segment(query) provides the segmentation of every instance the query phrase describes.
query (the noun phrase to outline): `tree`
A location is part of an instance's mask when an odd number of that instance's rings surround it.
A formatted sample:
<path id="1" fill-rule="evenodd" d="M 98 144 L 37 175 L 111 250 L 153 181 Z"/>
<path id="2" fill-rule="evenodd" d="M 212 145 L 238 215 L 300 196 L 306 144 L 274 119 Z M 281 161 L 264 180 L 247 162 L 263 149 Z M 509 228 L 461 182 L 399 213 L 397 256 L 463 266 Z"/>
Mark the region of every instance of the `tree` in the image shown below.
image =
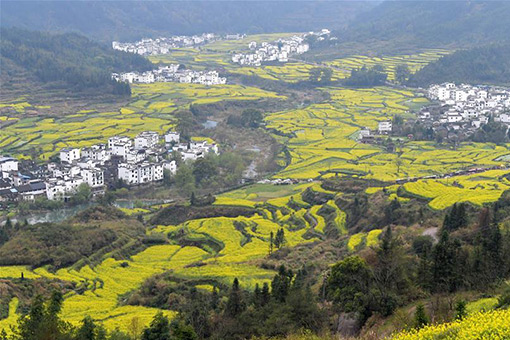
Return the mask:
<path id="1" fill-rule="evenodd" d="M 26 340 L 65 339 L 65 335 L 70 333 L 71 326 L 59 319 L 59 314 L 61 310 L 63 299 L 62 293 L 58 291 L 54 291 L 48 303 L 46 305 L 43 297 L 39 295 L 35 297 L 31 304 L 30 309 L 27 315 L 21 317 L 18 322 L 18 326 L 14 335 L 15 339 Z"/>
<path id="2" fill-rule="evenodd" d="M 315 67 L 310 69 L 309 74 L 309 81 L 313 83 L 320 84 L 326 84 L 330 82 L 331 81 L 332 73 L 332 69 L 323 67 Z"/>
<path id="3" fill-rule="evenodd" d="M 192 168 L 188 165 L 184 163 L 177 169 L 175 177 L 174 176 L 176 186 L 184 195 L 189 196 L 195 189 L 195 178 Z"/>
<path id="4" fill-rule="evenodd" d="M 371 275 L 370 270 L 364 259 L 358 256 L 349 256 L 334 265 L 331 269 L 331 273 L 327 282 L 327 294 L 330 300 L 332 300 L 340 311 L 349 313 L 354 312 L 360 314 L 364 314 L 368 304 L 368 297 L 371 279 Z"/>
<path id="5" fill-rule="evenodd" d="M 458 300 L 455 306 L 455 318 L 456 320 L 460 320 L 464 319 L 467 315 L 467 302 L 464 300 Z"/>
<path id="6" fill-rule="evenodd" d="M 90 186 L 87 183 L 83 183 L 78 186 L 76 193 L 71 197 L 71 202 L 74 204 L 81 204 L 85 203 L 89 201 L 92 195 L 92 191 Z"/>
<path id="7" fill-rule="evenodd" d="M 405 261 L 405 253 L 401 244 L 400 240 L 393 236 L 392 228 L 388 227 L 382 235 L 380 245 L 376 252 L 376 260 L 372 267 L 372 272 L 374 287 L 373 295 L 376 302 L 376 309 L 384 316 L 391 315 L 399 303 L 398 298 L 403 295 L 408 288 L 409 284 L 407 274 L 403 269 L 407 267 Z"/>
<path id="8" fill-rule="evenodd" d="M 415 314 L 414 317 L 415 328 L 419 328 L 418 329 L 423 327 L 429 323 L 429 319 L 425 311 L 425 308 L 423 304 L 419 304 L 416 308 Z"/>
<path id="9" fill-rule="evenodd" d="M 458 258 L 457 253 L 459 245 L 450 240 L 448 229 L 442 229 L 439 241 L 434 248 L 433 253 L 433 258 L 431 272 L 432 270 L 432 282 L 434 282 L 433 292 L 454 292 L 458 287 L 459 282 L 458 273 Z"/>
<path id="10" fill-rule="evenodd" d="M 0 246 L 7 242 L 9 240 L 9 236 L 6 225 L 7 223 L 4 226 L 0 225 Z"/>
<path id="11" fill-rule="evenodd" d="M 191 112 L 186 110 L 182 110 L 175 113 L 175 116 L 178 120 L 177 124 L 176 129 L 180 134 L 182 138 L 186 140 L 190 138 L 192 134 L 194 126 L 195 125 L 193 116 Z"/>
<path id="12" fill-rule="evenodd" d="M 168 318 L 164 316 L 162 312 L 158 312 L 155 316 L 151 322 L 149 327 L 145 328 L 142 334 L 141 340 L 170 340 L 170 326 Z"/>
<path id="13" fill-rule="evenodd" d="M 407 64 L 399 64 L 395 69 L 395 78 L 398 83 L 403 84 L 408 80 L 411 74 L 411 73 Z"/>
<path id="14" fill-rule="evenodd" d="M 237 278 L 235 278 L 231 289 L 225 310 L 225 314 L 231 318 L 235 318 L 239 316 L 245 309 L 245 305 L 243 300 L 242 293 L 239 286 L 239 282 Z"/>
<path id="15" fill-rule="evenodd" d="M 201 158 L 197 160 L 193 163 L 193 168 L 192 172 L 195 178 L 195 183 L 200 184 L 205 183 L 209 181 L 218 174 L 218 166 L 213 156 L 206 156 L 208 157 Z"/>
<path id="16" fill-rule="evenodd" d="M 270 239 L 269 250 L 269 254 L 270 256 L 273 252 L 274 240 L 274 234 L 272 230 L 270 233 Z"/>
<path id="17" fill-rule="evenodd" d="M 285 235 L 284 230 L 285 229 L 281 228 L 277 231 L 276 236 L 274 239 L 274 246 L 278 249 L 279 249 L 284 245 L 285 241 Z"/>
<path id="18" fill-rule="evenodd" d="M 95 324 L 93 320 L 90 316 L 86 316 L 83 320 L 81 325 L 77 331 L 76 340 L 106 340 L 106 333 L 103 327 Z"/>
<path id="19" fill-rule="evenodd" d="M 263 120 L 263 115 L 261 111 L 256 109 L 250 108 L 251 109 L 246 109 L 242 111 L 241 117 L 242 121 L 242 125 L 246 127 L 256 128 L 260 126 L 260 125 Z"/>
<path id="20" fill-rule="evenodd" d="M 175 321 L 171 323 L 171 335 L 170 340 L 196 340 L 199 338 L 198 337 L 194 329 L 191 325 L 187 325 L 182 322 L 176 321 Z"/>
<path id="21" fill-rule="evenodd" d="M 132 339 L 133 340 L 138 340 L 140 336 L 140 334 L 142 330 L 142 325 L 138 316 L 134 316 L 130 321 L 127 328 L 129 334 Z"/>
<path id="22" fill-rule="evenodd" d="M 405 164 L 404 160 L 399 156 L 395 159 L 395 165 L 397 168 L 397 174 L 400 174 L 401 167 Z"/>
<path id="23" fill-rule="evenodd" d="M 278 274 L 274 276 L 274 277 L 271 283 L 271 293 L 274 300 L 280 303 L 284 302 L 287 296 L 292 283 L 293 275 L 292 271 L 286 269 L 284 265 L 281 265 L 279 268 Z"/>

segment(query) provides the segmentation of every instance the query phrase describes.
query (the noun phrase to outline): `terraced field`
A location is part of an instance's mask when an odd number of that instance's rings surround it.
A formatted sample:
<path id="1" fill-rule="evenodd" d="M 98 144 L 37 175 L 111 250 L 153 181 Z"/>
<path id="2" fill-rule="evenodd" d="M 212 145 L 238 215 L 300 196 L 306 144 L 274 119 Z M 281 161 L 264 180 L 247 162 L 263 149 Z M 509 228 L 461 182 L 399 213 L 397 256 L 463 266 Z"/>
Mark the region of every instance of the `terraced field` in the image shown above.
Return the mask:
<path id="1" fill-rule="evenodd" d="M 393 81 L 395 78 L 395 70 L 396 66 L 403 64 L 407 65 L 410 71 L 414 73 L 429 63 L 437 60 L 441 57 L 449 54 L 454 51 L 439 49 L 430 49 L 420 53 L 409 55 L 391 56 L 371 57 L 359 55 L 346 58 L 338 59 L 328 62 L 325 64 L 344 72 L 344 77 L 349 76 L 352 69 L 358 69 L 364 66 L 371 68 L 376 65 L 382 65 L 388 75 L 388 80 Z"/>
<path id="2" fill-rule="evenodd" d="M 31 270 L 22 266 L 0 267 L 0 278 L 19 278 L 23 271 L 25 278 L 47 277 L 74 282 L 85 291 L 81 294 L 71 293 L 65 297 L 63 317 L 70 322 L 77 323 L 87 315 L 94 315 L 95 319 L 101 320 L 110 329 L 118 328 L 126 329 L 132 318 L 137 316 L 144 325 L 151 320 L 157 310 L 138 306 L 119 305 L 119 297 L 140 286 L 144 280 L 155 274 L 171 270 L 173 276 L 192 279 L 207 279 L 228 284 L 236 277 L 241 281 L 244 287 L 251 288 L 257 283 L 268 281 L 275 275 L 273 271 L 262 269 L 253 262 L 268 255 L 270 245 L 270 232 L 276 233 L 282 227 L 285 231 L 285 246 L 290 247 L 320 239 L 326 231 L 326 224 L 345 233 L 345 218 L 332 199 L 326 205 L 330 206 L 326 215 L 322 205 L 312 205 L 303 201 L 302 193 L 309 188 L 320 192 L 334 194 L 323 189 L 315 182 L 297 185 L 281 186 L 258 184 L 220 195 L 216 204 L 257 207 L 257 214 L 251 217 L 228 218 L 224 217 L 192 220 L 179 225 L 160 226 L 147 230 L 148 234 L 159 234 L 168 240 L 168 244 L 152 246 L 134 256 L 128 261 L 118 261 L 111 258 L 105 258 L 102 263 L 94 267 L 86 266 L 79 268 L 65 268 L 52 273 L 43 268 Z M 5 328 L 14 323 L 17 300 L 11 300 L 9 318 L 0 321 L 0 329 Z M 196 246 L 180 246 L 174 243 L 173 234 L 184 235 L 186 240 L 193 241 Z M 167 312 L 170 316 L 175 313 Z"/>
<path id="3" fill-rule="evenodd" d="M 409 115 L 408 106 L 423 100 L 410 91 L 384 87 L 365 89 L 324 88 L 332 96 L 328 103 L 310 105 L 306 108 L 275 113 L 266 116 L 267 127 L 280 132 L 276 137 L 286 144 L 291 158 L 290 164 L 275 176 L 283 178 L 315 178 L 329 176 L 334 173 L 355 174 L 363 177 L 387 181 L 393 181 L 399 178 L 416 177 L 452 172 L 459 169 L 482 166 L 490 167 L 503 164 L 497 159 L 509 153 L 508 147 L 489 144 L 466 143 L 454 150 L 450 148 L 438 148 L 434 142 L 407 141 L 402 144 L 400 157 L 402 161 L 399 172 L 397 165 L 398 154 L 386 152 L 383 146 L 358 143 L 355 139 L 359 130 L 365 126 L 375 130 L 379 121 L 391 119 L 397 114 L 404 116 Z"/>
<path id="4" fill-rule="evenodd" d="M 50 156 L 55 154 L 62 148 L 67 146 L 78 147 L 83 147 L 99 143 L 105 143 L 108 137 L 119 134 L 133 136 L 142 131 L 148 130 L 165 131 L 174 125 L 172 117 L 160 118 L 152 115 L 135 113 L 131 111 L 121 110 L 117 112 L 89 113 L 79 113 L 59 118 L 31 117 L 17 119 L 17 122 L 0 130 L 0 148 L 7 153 L 11 153 L 20 158 L 28 158 L 33 148 L 40 148 L 42 151 L 38 157 L 46 161 Z"/>
<path id="5" fill-rule="evenodd" d="M 203 104 L 221 101 L 241 101 L 258 100 L 262 98 L 285 99 L 282 95 L 256 88 L 236 85 L 227 85 L 211 87 L 191 84 L 167 83 L 133 85 L 132 102 L 127 106 L 115 112 L 97 112 L 93 110 L 84 110 L 75 114 L 59 117 L 33 116 L 14 114 L 0 115 L 0 121 L 14 121 L 0 130 L 0 149 L 5 153 L 9 153 L 20 158 L 28 158 L 34 149 L 41 149 L 40 158 L 46 160 L 64 147 L 83 147 L 105 142 L 111 136 L 120 134 L 133 137 L 141 131 L 152 130 L 162 133 L 175 126 L 173 112 L 179 107 L 186 107 L 190 104 Z M 4 104 L 14 109 L 30 108 L 29 103 L 23 103 Z"/>

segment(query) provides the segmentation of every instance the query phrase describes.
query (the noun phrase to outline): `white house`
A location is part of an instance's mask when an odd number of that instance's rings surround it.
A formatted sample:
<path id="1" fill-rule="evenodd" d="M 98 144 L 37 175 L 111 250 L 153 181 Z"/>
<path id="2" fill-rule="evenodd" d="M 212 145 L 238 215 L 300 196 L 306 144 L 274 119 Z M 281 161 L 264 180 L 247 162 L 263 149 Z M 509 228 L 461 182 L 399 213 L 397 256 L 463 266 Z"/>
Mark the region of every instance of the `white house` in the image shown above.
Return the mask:
<path id="1" fill-rule="evenodd" d="M 177 132 L 173 131 L 169 131 L 164 135 L 165 141 L 165 143 L 169 143 L 167 144 L 174 143 L 179 143 L 180 139 L 180 134 Z"/>
<path id="2" fill-rule="evenodd" d="M 392 121 L 390 120 L 386 121 L 383 121 L 378 123 L 378 130 L 380 134 L 386 134 L 391 132 L 392 130 Z"/>
<path id="3" fill-rule="evenodd" d="M 130 138 L 125 136 L 113 136 L 108 139 L 108 148 L 111 149 L 112 149 L 114 144 L 127 144 L 129 148 L 130 147 L 132 146 L 132 142 Z"/>
<path id="4" fill-rule="evenodd" d="M 32 201 L 36 199 L 37 197 L 44 196 L 46 193 L 46 184 L 43 182 L 39 180 L 33 180 L 35 181 L 30 181 L 29 183 L 19 186 L 16 188 L 19 194 L 23 200 L 27 200 Z"/>
<path id="5" fill-rule="evenodd" d="M 171 174 L 175 174 L 177 170 L 177 164 L 175 160 L 173 160 L 169 162 L 165 162 L 163 165 L 164 169 L 169 171 Z"/>
<path id="6" fill-rule="evenodd" d="M 128 163 L 119 164 L 118 171 L 118 177 L 130 185 L 134 185 L 147 183 L 162 180 L 163 178 L 163 164 L 151 164 L 146 162 L 141 164 L 126 164 Z"/>
<path id="7" fill-rule="evenodd" d="M 125 158 L 126 162 L 129 163 L 134 164 L 139 163 L 143 161 L 147 158 L 147 155 L 144 149 L 140 149 L 142 150 L 129 150 L 126 155 Z"/>
<path id="8" fill-rule="evenodd" d="M 145 131 L 140 133 L 135 137 L 134 142 L 134 147 L 136 150 L 145 149 L 151 148 L 157 145 L 159 141 L 159 135 L 157 132 L 151 131 Z"/>
<path id="9" fill-rule="evenodd" d="M 5 172 L 18 171 L 18 165 L 19 163 L 17 159 L 10 157 L 0 157 L 0 172 Z"/>
<path id="10" fill-rule="evenodd" d="M 91 188 L 95 188 L 104 186 L 104 174 L 102 170 L 98 169 L 92 169 L 82 169 L 81 173 L 81 177 L 82 177 L 84 182 L 88 184 Z"/>
<path id="11" fill-rule="evenodd" d="M 81 157 L 85 158 L 89 158 L 92 160 L 100 161 L 104 161 L 109 159 L 110 153 L 106 150 L 106 146 L 104 144 L 100 144 L 98 145 L 94 145 L 88 148 L 82 148 L 81 153 Z"/>
<path id="12" fill-rule="evenodd" d="M 74 177 L 72 178 L 66 177 L 59 179 L 54 178 L 47 181 L 46 184 L 46 195 L 49 200 L 66 200 L 72 196 L 76 192 L 78 188 L 85 181 L 80 177 Z"/>
<path id="13" fill-rule="evenodd" d="M 60 158 L 61 162 L 67 163 L 71 163 L 76 160 L 80 159 L 81 153 L 80 149 L 76 148 L 65 148 L 60 151 Z"/>

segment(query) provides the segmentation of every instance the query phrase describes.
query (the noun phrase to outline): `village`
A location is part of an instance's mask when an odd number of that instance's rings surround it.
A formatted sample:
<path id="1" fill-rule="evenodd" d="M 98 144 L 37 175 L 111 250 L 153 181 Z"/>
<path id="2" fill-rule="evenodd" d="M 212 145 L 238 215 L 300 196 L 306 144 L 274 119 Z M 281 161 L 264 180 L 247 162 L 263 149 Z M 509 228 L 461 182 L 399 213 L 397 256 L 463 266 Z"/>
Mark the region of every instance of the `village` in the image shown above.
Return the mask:
<path id="1" fill-rule="evenodd" d="M 447 125 L 448 129 L 455 130 L 473 131 L 488 123 L 491 118 L 495 121 L 510 126 L 510 90 L 505 88 L 489 86 L 477 86 L 462 84 L 457 86 L 455 83 L 444 83 L 439 85 L 435 84 L 430 86 L 427 92 L 427 96 L 431 101 L 439 101 L 440 109 L 433 111 L 428 108 L 424 108 L 419 114 L 419 119 L 424 122 L 434 125 Z"/>
<path id="2" fill-rule="evenodd" d="M 112 49 L 137 54 L 144 56 L 157 55 L 162 55 L 170 53 L 172 49 L 197 47 L 212 42 L 222 40 L 239 40 L 244 38 L 245 34 L 228 34 L 223 36 L 211 33 L 204 33 L 199 35 L 185 36 L 180 36 L 160 37 L 155 39 L 149 38 L 145 38 L 139 41 L 133 42 L 124 42 L 112 41 Z"/>
<path id="3" fill-rule="evenodd" d="M 178 36 L 162 37 L 154 39 L 146 38 L 139 41 L 123 43 L 116 41 L 112 41 L 112 47 L 113 49 L 145 56 L 165 54 L 169 53 L 171 49 L 189 47 L 195 47 L 210 42 L 215 41 L 220 39 L 220 36 L 210 33 L 205 33 L 200 35 L 186 36 Z"/>
<path id="4" fill-rule="evenodd" d="M 182 142 L 179 132 L 169 131 L 161 137 L 156 131 L 145 131 L 138 134 L 134 139 L 124 136 L 114 136 L 108 139 L 107 144 L 99 144 L 83 148 L 62 148 L 59 153 L 59 162 L 53 162 L 31 169 L 21 168 L 19 160 L 6 156 L 0 157 L 0 202 L 25 201 L 33 201 L 39 198 L 44 198 L 51 200 L 67 201 L 75 194 L 81 185 L 87 184 L 94 195 L 103 195 L 107 187 L 113 186 L 120 181 L 127 186 L 134 186 L 163 181 L 166 171 L 170 176 L 177 172 L 177 158 L 185 162 L 192 162 L 204 157 L 210 153 L 219 154 L 218 146 L 205 140 L 192 140 L 188 142 Z"/>
<path id="5" fill-rule="evenodd" d="M 196 71 L 184 68 L 181 64 L 169 64 L 171 65 L 161 66 L 157 69 L 140 73 L 136 72 L 116 73 L 112 73 L 112 79 L 123 82 L 134 83 L 174 82 L 207 85 L 213 85 L 226 84 L 228 78 L 221 77 L 217 71 Z"/>
<path id="6" fill-rule="evenodd" d="M 289 57 L 306 53 L 310 47 L 306 40 L 307 37 L 314 36 L 320 41 L 329 37 L 330 33 L 329 29 L 324 29 L 319 32 L 311 32 L 300 35 L 294 35 L 288 38 L 282 38 L 271 43 L 263 42 L 259 44 L 254 40 L 247 45 L 251 52 L 249 53 L 235 53 L 232 57 L 232 62 L 244 66 L 260 66 L 264 63 L 277 62 L 283 63 L 289 61 Z"/>

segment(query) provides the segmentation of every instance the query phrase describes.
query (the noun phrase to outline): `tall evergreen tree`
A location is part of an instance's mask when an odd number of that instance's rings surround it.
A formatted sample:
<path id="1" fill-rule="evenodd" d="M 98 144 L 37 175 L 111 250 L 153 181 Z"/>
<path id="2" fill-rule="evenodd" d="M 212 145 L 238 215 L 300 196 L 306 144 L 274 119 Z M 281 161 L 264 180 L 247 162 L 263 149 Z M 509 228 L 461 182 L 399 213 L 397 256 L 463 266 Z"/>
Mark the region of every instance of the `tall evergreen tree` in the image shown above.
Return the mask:
<path id="1" fill-rule="evenodd" d="M 245 305 L 243 299 L 242 292 L 240 288 L 238 279 L 236 277 L 233 282 L 225 310 L 225 314 L 230 317 L 235 318 L 239 316 L 245 309 Z"/>
<path id="2" fill-rule="evenodd" d="M 149 327 L 145 328 L 142 334 L 141 340 L 170 340 L 170 326 L 168 318 L 164 316 L 162 312 L 158 312 L 155 316 L 151 322 Z"/>

